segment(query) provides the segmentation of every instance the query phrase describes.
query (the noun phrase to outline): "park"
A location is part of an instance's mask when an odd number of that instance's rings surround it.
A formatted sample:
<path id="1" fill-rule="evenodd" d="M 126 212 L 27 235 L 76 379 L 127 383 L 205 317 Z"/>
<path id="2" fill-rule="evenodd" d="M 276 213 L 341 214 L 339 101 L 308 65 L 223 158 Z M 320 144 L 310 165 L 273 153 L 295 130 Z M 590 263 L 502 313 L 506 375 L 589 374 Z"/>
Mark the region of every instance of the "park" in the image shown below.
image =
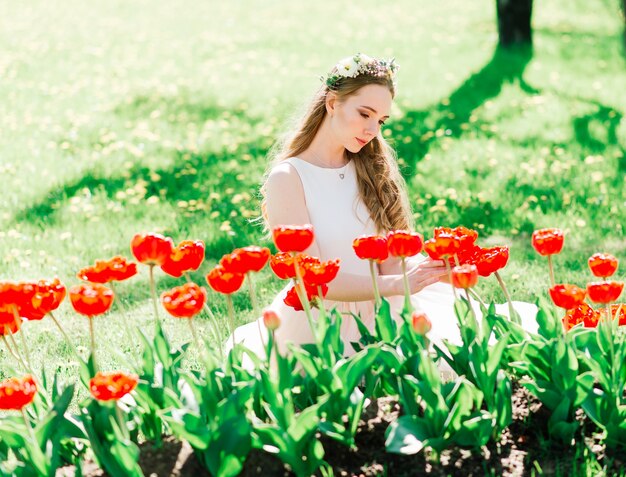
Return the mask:
<path id="1" fill-rule="evenodd" d="M 0 225 L 0 476 L 383 475 L 534 475 L 625 475 L 623 452 L 626 447 L 626 340 L 623 284 L 626 259 L 626 24 L 623 2 L 616 0 L 572 1 L 381 2 L 300 4 L 296 2 L 69 2 L 3 5 L 4 56 L 1 60 Z M 349 263 L 302 255 L 323 230 L 304 227 L 264 228 L 262 188 L 278 143 L 319 88 L 332 83 L 328 72 L 342 58 L 374 63 L 394 73 L 395 95 L 377 135 L 393 148 L 411 208 L 411 227 L 364 237 L 350 236 L 348 249 L 374 292 L 372 325 L 324 299 Z M 436 340 L 437 316 L 419 313 L 410 298 L 407 267 L 413 256 L 445 262 L 444 287 L 455 299 L 449 310 L 459 331 L 458 343 Z M 291 282 L 290 304 L 314 339 L 302 346 L 278 343 L 287 319 L 267 308 Z M 258 320 L 263 356 L 231 341 L 233 331 Z M 375 269 L 387 262 L 402 264 L 397 294 L 378 290 Z M 512 302 L 537 305 L 536 331 L 525 328 Z M 340 334 L 349 320 L 360 335 L 349 344 Z M 393 298 L 403 306 L 394 316 Z"/>

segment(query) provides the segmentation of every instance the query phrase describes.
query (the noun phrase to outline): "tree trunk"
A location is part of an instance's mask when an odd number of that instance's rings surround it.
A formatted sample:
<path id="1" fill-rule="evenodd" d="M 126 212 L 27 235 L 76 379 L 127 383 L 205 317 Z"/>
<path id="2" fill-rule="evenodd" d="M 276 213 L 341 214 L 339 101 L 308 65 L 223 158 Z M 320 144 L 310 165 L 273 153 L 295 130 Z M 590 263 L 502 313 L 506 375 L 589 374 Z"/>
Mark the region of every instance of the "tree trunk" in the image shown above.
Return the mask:
<path id="1" fill-rule="evenodd" d="M 497 10 L 499 41 L 499 45 L 503 47 L 509 47 L 517 45 L 526 46 L 532 46 L 532 34 L 531 21 L 533 0 L 496 0 Z M 626 2 L 626 0 L 621 1 Z"/>

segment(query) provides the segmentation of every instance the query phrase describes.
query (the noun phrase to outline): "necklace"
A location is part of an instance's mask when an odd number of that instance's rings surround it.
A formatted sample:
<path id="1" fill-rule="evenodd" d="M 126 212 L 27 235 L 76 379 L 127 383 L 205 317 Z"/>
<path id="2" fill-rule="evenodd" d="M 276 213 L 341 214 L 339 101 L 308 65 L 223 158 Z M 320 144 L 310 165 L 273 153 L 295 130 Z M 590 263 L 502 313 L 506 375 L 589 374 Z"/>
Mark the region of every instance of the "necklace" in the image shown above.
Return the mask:
<path id="1" fill-rule="evenodd" d="M 328 168 L 326 169 L 331 169 L 337 171 L 338 174 L 340 179 L 343 180 L 345 176 L 345 171 L 350 162 L 349 160 L 345 165 L 340 168 Z M 311 152 L 318 161 L 318 163 L 322 163 L 322 161 L 320 161 L 319 156 L 313 152 L 311 150 Z"/>

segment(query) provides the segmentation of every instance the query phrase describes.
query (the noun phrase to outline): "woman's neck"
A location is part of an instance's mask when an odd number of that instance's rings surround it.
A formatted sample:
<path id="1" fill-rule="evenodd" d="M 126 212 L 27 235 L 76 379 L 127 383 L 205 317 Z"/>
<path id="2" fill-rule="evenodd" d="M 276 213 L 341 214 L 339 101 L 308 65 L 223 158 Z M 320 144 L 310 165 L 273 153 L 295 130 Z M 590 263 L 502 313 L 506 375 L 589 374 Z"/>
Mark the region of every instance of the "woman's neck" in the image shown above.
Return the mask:
<path id="1" fill-rule="evenodd" d="M 330 130 L 328 122 L 325 118 L 309 147 L 299 156 L 303 159 L 321 167 L 336 168 L 342 167 L 349 162 L 346 156 L 344 146 L 334 138 Z"/>

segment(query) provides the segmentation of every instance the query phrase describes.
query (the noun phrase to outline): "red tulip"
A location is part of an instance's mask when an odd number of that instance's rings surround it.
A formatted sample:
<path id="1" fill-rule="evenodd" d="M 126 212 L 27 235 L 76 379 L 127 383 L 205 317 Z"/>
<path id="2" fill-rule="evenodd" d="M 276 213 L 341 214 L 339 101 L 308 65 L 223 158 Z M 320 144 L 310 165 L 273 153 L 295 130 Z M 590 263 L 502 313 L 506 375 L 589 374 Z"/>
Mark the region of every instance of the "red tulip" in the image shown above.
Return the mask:
<path id="1" fill-rule="evenodd" d="M 36 293 L 36 283 L 32 282 L 0 282 L 0 323 L 9 323 L 13 321 L 16 314 L 20 316 L 24 313 L 34 314 L 30 302 Z"/>
<path id="2" fill-rule="evenodd" d="M 302 278 L 306 286 L 315 287 L 319 285 L 324 285 L 335 279 L 338 273 L 340 261 L 339 259 L 322 262 L 318 258 L 305 256 L 305 258 L 301 257 L 298 258 L 298 263 L 302 271 Z"/>
<path id="3" fill-rule="evenodd" d="M 162 265 L 170 256 L 174 247 L 172 239 L 156 233 L 149 233 L 147 234 L 136 234 L 131 241 L 131 250 L 136 259 L 140 262 L 151 266 L 158 265 Z"/>
<path id="4" fill-rule="evenodd" d="M 622 326 L 626 325 L 626 304 L 622 303 L 618 304 L 614 304 L 610 305 L 611 314 L 613 319 L 618 319 L 618 325 Z M 619 310 L 619 316 L 617 315 Z"/>
<path id="5" fill-rule="evenodd" d="M 15 282 L 0 282 L 0 325 L 9 325 L 15 322 L 16 311 L 19 316 L 19 307 L 18 303 L 22 300 L 22 294 L 19 290 L 19 286 Z"/>
<path id="6" fill-rule="evenodd" d="M 247 247 L 235 249 L 232 253 L 224 255 L 220 261 L 220 264 L 229 272 L 234 273 L 245 274 L 249 272 L 260 272 L 267 263 L 270 258 L 271 253 L 268 247 L 249 246 Z"/>
<path id="7" fill-rule="evenodd" d="M 277 329 L 280 325 L 281 321 L 277 313 L 272 310 L 267 310 L 267 309 L 263 311 L 263 321 L 265 326 L 268 330 L 273 331 Z"/>
<path id="8" fill-rule="evenodd" d="M 309 224 L 307 224 L 300 226 L 293 225 L 285 226 L 278 226 L 273 229 L 273 238 L 277 248 L 283 252 L 302 252 L 308 248 L 312 243 L 314 239 L 313 225 Z"/>
<path id="9" fill-rule="evenodd" d="M 426 241 L 424 245 L 424 249 L 431 259 L 438 260 L 446 259 L 452 257 L 459 252 L 461 243 L 459 238 L 449 233 L 440 232 L 438 236 Z"/>
<path id="10" fill-rule="evenodd" d="M 270 261 L 270 266 L 272 270 L 278 278 L 283 279 L 287 279 L 294 278 L 296 275 L 294 265 L 294 260 L 291 254 L 284 252 L 279 252 L 275 255 L 271 256 Z"/>
<path id="11" fill-rule="evenodd" d="M 568 284 L 558 284 L 549 289 L 549 293 L 555 305 L 568 310 L 575 308 L 584 302 L 586 295 L 586 291 L 574 285 Z"/>
<path id="12" fill-rule="evenodd" d="M 77 274 L 77 278 L 94 283 L 107 283 L 111 281 L 123 281 L 137 274 L 137 264 L 128 262 L 126 258 L 121 256 L 116 256 L 108 260 L 96 260 L 95 265 L 81 269 Z"/>
<path id="13" fill-rule="evenodd" d="M 564 234 L 562 230 L 555 228 L 545 228 L 545 229 L 534 230 L 532 237 L 532 244 L 536 251 L 542 256 L 558 254 L 562 251 L 564 240 Z"/>
<path id="14" fill-rule="evenodd" d="M 595 327 L 600 317 L 600 313 L 592 308 L 587 303 L 583 302 L 573 308 L 568 310 L 562 321 L 567 332 L 576 325 L 583 322 L 585 327 Z"/>
<path id="15" fill-rule="evenodd" d="M 225 294 L 231 294 L 239 290 L 245 277 L 243 274 L 229 272 L 221 265 L 217 265 L 207 274 L 206 279 L 209 285 L 216 291 Z"/>
<path id="16" fill-rule="evenodd" d="M 15 315 L 13 311 L 13 304 L 0 304 L 0 326 L 4 325 L 8 325 L 12 324 L 15 320 Z"/>
<path id="17" fill-rule="evenodd" d="M 58 308 L 66 295 L 66 287 L 56 278 L 50 281 L 46 280 L 41 280 L 35 283 L 22 283 L 23 288 L 22 297 L 18 306 L 20 315 L 29 320 L 41 320 L 44 316 Z"/>
<path id="18" fill-rule="evenodd" d="M 22 317 L 14 317 L 12 321 L 4 322 L 0 322 L 0 336 L 5 336 L 9 334 L 16 334 L 21 327 L 22 321 Z"/>
<path id="19" fill-rule="evenodd" d="M 424 243 L 422 235 L 418 233 L 401 230 L 397 230 L 387 233 L 387 239 L 389 254 L 395 257 L 410 257 L 418 254 L 422 251 Z"/>
<path id="20" fill-rule="evenodd" d="M 288 292 L 286 296 L 283 301 L 287 305 L 293 308 L 297 311 L 301 311 L 304 309 L 296 290 L 294 285 Z M 305 286 L 307 297 L 309 302 L 313 301 L 314 298 L 319 297 L 318 287 Z M 322 285 L 322 298 L 327 294 L 328 288 L 326 285 Z"/>
<path id="21" fill-rule="evenodd" d="M 0 382 L 0 410 L 21 410 L 33 401 L 37 392 L 37 385 L 31 375 L 26 375 L 22 378 L 10 378 Z"/>
<path id="22" fill-rule="evenodd" d="M 475 230 L 467 228 L 463 226 L 456 226 L 452 231 L 453 234 L 459 238 L 460 244 L 460 248 L 459 253 L 463 253 L 463 252 L 472 248 L 474 244 L 478 237 L 478 232 Z"/>
<path id="23" fill-rule="evenodd" d="M 374 235 L 370 236 L 366 236 L 364 235 L 353 240 L 353 248 L 356 254 L 360 259 L 376 261 L 378 263 L 382 263 L 388 258 L 389 254 L 387 239 L 383 236 Z"/>
<path id="24" fill-rule="evenodd" d="M 604 253 L 596 253 L 589 258 L 588 263 L 590 269 L 594 276 L 605 278 L 610 276 L 614 274 L 618 267 L 619 262 L 617 258 L 612 255 Z"/>
<path id="25" fill-rule="evenodd" d="M 123 281 L 132 277 L 137 274 L 137 264 L 133 262 L 129 262 L 125 257 L 121 256 L 114 256 L 108 261 L 108 265 L 109 281 Z"/>
<path id="26" fill-rule="evenodd" d="M 422 336 L 426 335 L 430 331 L 432 327 L 431 322 L 426 314 L 422 312 L 414 312 L 412 315 L 412 326 L 414 331 L 418 334 Z"/>
<path id="27" fill-rule="evenodd" d="M 172 316 L 180 318 L 190 318 L 199 313 L 202 309 L 205 303 L 207 296 L 206 290 L 194 283 L 187 283 L 165 292 L 161 294 L 161 301 L 164 307 Z"/>
<path id="28" fill-rule="evenodd" d="M 478 270 L 478 274 L 483 277 L 487 277 L 506 266 L 509 258 L 509 248 L 505 246 L 497 246 L 490 248 L 484 248 L 476 247 L 473 251 L 474 255 L 473 262 L 476 266 Z"/>
<path id="29" fill-rule="evenodd" d="M 126 374 L 122 372 L 98 372 L 90 381 L 89 389 L 94 398 L 100 401 L 105 401 L 118 400 L 135 389 L 138 383 L 138 376 L 134 374 Z"/>
<path id="30" fill-rule="evenodd" d="M 478 280 L 478 271 L 476 266 L 472 264 L 464 264 L 466 265 L 455 266 L 452 270 L 452 285 L 456 288 L 461 288 L 466 289 L 471 288 L 477 284 Z"/>
<path id="31" fill-rule="evenodd" d="M 591 282 L 587 284 L 587 292 L 591 301 L 598 303 L 607 304 L 617 300 L 623 291 L 624 283 L 616 281 L 606 281 L 604 282 Z"/>
<path id="32" fill-rule="evenodd" d="M 73 286 L 69 291 L 70 300 L 76 312 L 89 317 L 102 314 L 109 310 L 113 302 L 114 294 L 111 289 L 101 284 L 93 283 L 83 283 L 78 285 Z"/>
<path id="33" fill-rule="evenodd" d="M 162 270 L 169 275 L 176 277 L 181 277 L 185 272 L 197 270 L 203 262 L 205 255 L 205 243 L 201 240 L 184 240 L 177 246 L 173 248 L 171 253 L 161 266 Z"/>
<path id="34" fill-rule="evenodd" d="M 442 237 L 451 236 L 455 237 L 458 244 L 458 248 L 452 244 L 452 248 L 449 252 L 451 256 L 456 253 L 462 253 L 472 248 L 478 236 L 478 232 L 472 229 L 467 228 L 463 226 L 458 226 L 453 229 L 446 227 L 438 227 L 434 229 L 434 238 L 436 239 Z"/>

